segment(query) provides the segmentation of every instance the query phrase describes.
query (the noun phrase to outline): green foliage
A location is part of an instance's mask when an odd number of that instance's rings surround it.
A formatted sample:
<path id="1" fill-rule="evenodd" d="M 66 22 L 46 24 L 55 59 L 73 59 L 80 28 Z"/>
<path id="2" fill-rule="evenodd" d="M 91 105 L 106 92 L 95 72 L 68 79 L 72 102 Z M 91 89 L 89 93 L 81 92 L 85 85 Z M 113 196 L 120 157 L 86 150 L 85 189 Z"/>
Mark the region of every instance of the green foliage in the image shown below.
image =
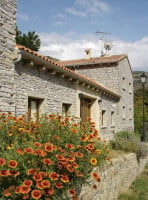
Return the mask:
<path id="1" fill-rule="evenodd" d="M 30 50 L 38 51 L 40 47 L 41 42 L 39 37 L 37 33 L 34 31 L 30 31 L 26 34 L 23 33 L 16 28 L 16 43 L 19 44 L 20 44 L 26 47 L 32 49 Z"/>
<path id="2" fill-rule="evenodd" d="M 142 91 L 143 90 L 139 89 L 135 91 L 134 96 L 134 120 L 135 128 L 135 132 L 138 132 L 140 134 L 142 130 L 143 110 L 143 106 Z M 148 88 L 145 88 L 144 99 L 145 97 L 144 101 L 145 107 L 144 111 L 145 109 L 145 121 L 148 121 Z"/>
<path id="3" fill-rule="evenodd" d="M 0 116 L 0 139 L 1 143 L 0 150 L 0 199 L 7 200 L 32 199 L 40 199 L 45 200 L 49 199 L 56 200 L 67 200 L 72 198 L 77 199 L 78 191 L 82 184 L 87 183 L 89 177 L 92 176 L 98 183 L 100 180 L 99 174 L 92 172 L 93 168 L 100 165 L 109 160 L 109 155 L 108 145 L 99 138 L 98 131 L 94 128 L 94 123 L 90 122 L 86 124 L 80 125 L 78 118 L 62 118 L 62 116 L 56 115 L 46 115 L 37 121 L 33 121 L 26 116 L 18 117 L 18 118 L 9 114 L 2 113 Z M 25 184 L 26 179 L 30 184 L 29 186 Z M 14 165 L 10 164 L 12 161 Z M 34 196 L 36 193 L 37 197 Z"/>
<path id="4" fill-rule="evenodd" d="M 138 162 L 140 158 L 145 158 L 143 157 L 147 156 L 148 152 L 148 148 L 146 144 L 141 143 L 140 140 L 139 135 L 135 134 L 136 133 L 124 132 L 120 132 L 116 134 L 114 140 L 110 141 L 110 144 L 113 149 L 118 150 L 122 150 L 126 152 L 132 152 L 136 153 L 137 157 Z"/>

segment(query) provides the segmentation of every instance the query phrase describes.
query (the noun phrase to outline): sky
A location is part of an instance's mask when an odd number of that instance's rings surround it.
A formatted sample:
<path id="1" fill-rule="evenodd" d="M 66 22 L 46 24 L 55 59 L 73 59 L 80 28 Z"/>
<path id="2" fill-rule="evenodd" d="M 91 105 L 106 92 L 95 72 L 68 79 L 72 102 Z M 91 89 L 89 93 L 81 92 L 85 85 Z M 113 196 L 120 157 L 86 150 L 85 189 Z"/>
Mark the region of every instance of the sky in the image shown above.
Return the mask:
<path id="1" fill-rule="evenodd" d="M 78 59 L 85 58 L 85 49 L 90 48 L 92 53 L 92 57 L 100 57 L 102 48 L 102 42 L 107 42 L 111 41 L 112 47 L 108 53 L 109 55 L 118 54 L 127 54 L 133 71 L 148 71 L 148 0 L 18 0 L 17 11 L 17 23 L 18 29 L 24 33 L 31 31 L 36 31 L 41 40 L 41 47 L 39 52 L 43 55 L 51 56 L 63 60 Z M 97 32 L 105 32 L 102 34 Z"/>

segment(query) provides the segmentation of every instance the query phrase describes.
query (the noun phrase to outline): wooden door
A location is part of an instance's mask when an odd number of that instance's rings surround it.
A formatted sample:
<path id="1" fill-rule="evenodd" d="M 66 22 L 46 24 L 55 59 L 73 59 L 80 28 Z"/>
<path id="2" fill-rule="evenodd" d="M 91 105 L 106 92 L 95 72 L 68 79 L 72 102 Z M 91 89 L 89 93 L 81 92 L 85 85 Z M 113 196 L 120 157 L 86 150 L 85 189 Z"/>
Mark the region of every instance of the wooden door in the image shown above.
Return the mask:
<path id="1" fill-rule="evenodd" d="M 91 118 L 91 107 L 92 103 L 90 99 L 84 98 L 83 98 L 79 101 L 81 101 L 80 106 L 80 117 L 82 122 L 84 122 L 88 120 L 88 118 Z"/>

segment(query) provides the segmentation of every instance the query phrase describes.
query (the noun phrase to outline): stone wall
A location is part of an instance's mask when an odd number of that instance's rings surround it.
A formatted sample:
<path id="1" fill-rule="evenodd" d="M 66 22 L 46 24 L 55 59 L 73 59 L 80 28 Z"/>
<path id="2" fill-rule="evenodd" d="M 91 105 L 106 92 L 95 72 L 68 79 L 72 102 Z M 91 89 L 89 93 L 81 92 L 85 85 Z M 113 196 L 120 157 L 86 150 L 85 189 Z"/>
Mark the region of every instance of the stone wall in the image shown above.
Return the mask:
<path id="1" fill-rule="evenodd" d="M 137 162 L 137 159 L 135 154 L 133 153 L 129 153 L 131 154 L 126 154 L 116 159 L 113 159 L 111 164 L 109 164 L 103 168 L 99 169 L 100 168 L 95 168 L 94 171 L 100 174 L 101 179 L 101 183 L 97 183 L 91 178 L 90 177 L 89 184 L 91 184 L 87 186 L 83 186 L 80 195 L 80 200 L 117 200 L 120 193 L 125 192 L 136 178 L 143 170 L 145 166 L 148 161 L 148 156 L 144 159 L 140 159 L 140 162 Z M 95 184 L 97 188 L 93 189 L 94 184 Z"/>
<path id="2" fill-rule="evenodd" d="M 15 111 L 15 92 L 14 73 L 14 52 L 16 43 L 15 42 L 15 38 L 16 18 L 16 0 L 0 0 L 0 110 L 4 112 L 6 112 L 10 111 L 14 113 Z"/>
<path id="3" fill-rule="evenodd" d="M 125 130 L 130 131 L 134 129 L 134 120 L 133 116 L 134 112 L 133 107 L 133 79 L 131 70 L 130 65 L 127 58 L 126 58 L 117 63 L 119 64 L 118 65 L 106 66 L 98 66 L 89 68 L 78 68 L 76 71 L 86 76 L 91 78 L 97 82 L 102 84 L 111 90 L 115 92 L 121 96 L 120 101 L 117 103 L 113 105 L 116 106 L 116 129 L 117 131 L 121 131 Z M 123 87 L 123 77 L 125 82 Z M 102 132 L 104 132 L 104 129 L 102 129 Z M 111 107 L 108 109 L 111 110 Z M 107 116 L 110 117 L 110 115 Z M 103 105 L 103 100 L 102 103 Z M 124 106 L 124 111 L 123 109 Z"/>

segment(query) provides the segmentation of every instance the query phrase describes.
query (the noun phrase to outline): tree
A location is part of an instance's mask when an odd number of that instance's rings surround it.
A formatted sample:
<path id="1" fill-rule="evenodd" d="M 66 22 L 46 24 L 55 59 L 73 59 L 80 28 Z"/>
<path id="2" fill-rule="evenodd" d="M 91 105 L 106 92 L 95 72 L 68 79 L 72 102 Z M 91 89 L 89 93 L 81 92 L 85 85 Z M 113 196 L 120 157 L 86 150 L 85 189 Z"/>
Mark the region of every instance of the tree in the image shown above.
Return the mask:
<path id="1" fill-rule="evenodd" d="M 39 37 L 37 33 L 34 31 L 30 31 L 26 34 L 25 34 L 18 30 L 18 28 L 16 28 L 16 43 L 19 44 L 20 44 L 26 47 L 32 49 L 30 50 L 38 51 L 40 47 L 41 42 Z"/>

